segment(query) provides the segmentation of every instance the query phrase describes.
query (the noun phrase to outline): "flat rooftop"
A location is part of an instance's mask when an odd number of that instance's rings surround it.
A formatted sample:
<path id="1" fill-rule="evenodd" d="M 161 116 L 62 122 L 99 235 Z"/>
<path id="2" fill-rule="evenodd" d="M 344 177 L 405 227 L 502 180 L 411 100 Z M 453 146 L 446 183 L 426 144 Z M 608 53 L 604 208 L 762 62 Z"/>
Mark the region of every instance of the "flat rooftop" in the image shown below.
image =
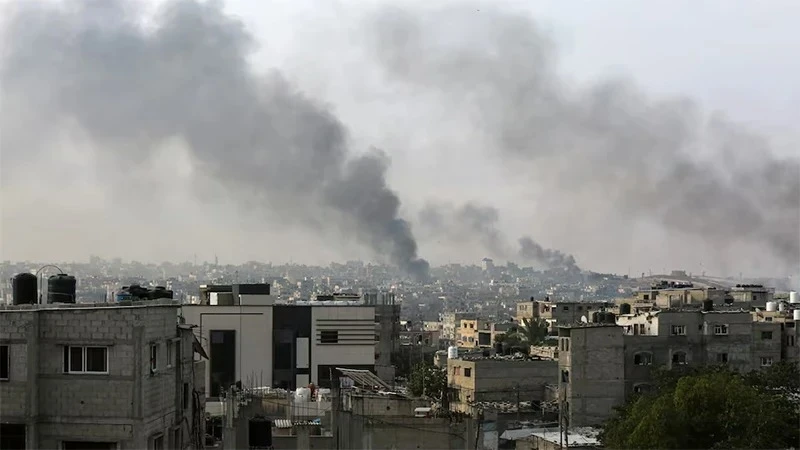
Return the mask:
<path id="1" fill-rule="evenodd" d="M 158 300 L 126 301 L 102 303 L 62 303 L 38 304 L 0 305 L 0 313 L 5 312 L 55 311 L 74 310 L 92 310 L 112 308 L 124 309 L 127 308 L 141 308 L 168 307 L 177 308 L 182 306 L 180 302 L 172 299 L 156 299 Z"/>

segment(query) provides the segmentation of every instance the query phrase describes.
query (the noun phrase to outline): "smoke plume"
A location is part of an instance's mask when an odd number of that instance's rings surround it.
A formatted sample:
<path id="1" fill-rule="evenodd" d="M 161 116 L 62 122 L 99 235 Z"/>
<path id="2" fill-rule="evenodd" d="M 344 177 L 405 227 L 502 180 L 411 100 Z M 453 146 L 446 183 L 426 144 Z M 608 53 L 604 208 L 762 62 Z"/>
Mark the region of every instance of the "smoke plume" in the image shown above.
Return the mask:
<path id="1" fill-rule="evenodd" d="M 63 3 L 23 2 L 8 16 L 0 76 L 4 98 L 3 133 L 4 172 L 9 170 L 10 154 L 33 151 L 41 135 L 54 135 L 59 127 L 76 124 L 109 156 L 123 164 L 141 162 L 159 144 L 178 137 L 190 148 L 194 162 L 205 175 L 222 184 L 243 205 L 257 203 L 267 215 L 290 216 L 296 225 L 311 226 L 323 219 L 369 246 L 379 256 L 388 255 L 389 260 L 420 280 L 428 275 L 428 262 L 417 257 L 417 244 L 408 223 L 399 217 L 400 201 L 385 179 L 389 159 L 377 149 L 356 156 L 349 147 L 347 133 L 342 124 L 326 107 L 303 95 L 278 73 L 258 77 L 247 62 L 253 41 L 240 22 L 224 13 L 218 3 L 181 0 L 166 2 L 153 24 L 141 25 L 136 2 L 75 0 Z M 26 122 L 11 124 L 11 110 L 23 111 Z"/>
<path id="2" fill-rule="evenodd" d="M 511 259 L 518 258 L 522 261 L 528 263 L 533 262 L 548 269 L 563 268 L 573 271 L 580 271 L 573 256 L 560 251 L 545 248 L 528 236 L 524 236 L 518 239 L 519 250 L 515 255 L 506 236 L 499 229 L 499 211 L 492 206 L 480 205 L 474 202 L 469 202 L 458 207 L 450 203 L 438 202 L 430 202 L 420 211 L 419 222 L 423 230 L 437 237 L 444 237 L 453 242 L 462 245 L 476 239 L 491 257 Z"/>
<path id="3" fill-rule="evenodd" d="M 369 19 L 371 55 L 391 78 L 448 105 L 451 111 L 467 114 L 470 129 L 486 137 L 498 151 L 496 157 L 515 171 L 562 196 L 559 204 L 569 204 L 579 218 L 582 211 L 600 207 L 612 214 L 668 230 L 671 235 L 701 238 L 723 254 L 733 243 L 758 245 L 783 264 L 779 269 L 797 270 L 800 255 L 800 160 L 796 156 L 781 158 L 774 153 L 767 138 L 748 131 L 718 114 L 704 114 L 692 100 L 684 98 L 652 99 L 627 80 L 611 80 L 578 90 L 556 72 L 555 50 L 533 21 L 521 14 L 501 12 L 485 5 L 478 8 L 460 4 L 419 15 L 386 7 Z M 533 253 L 549 257 L 533 245 Z"/>

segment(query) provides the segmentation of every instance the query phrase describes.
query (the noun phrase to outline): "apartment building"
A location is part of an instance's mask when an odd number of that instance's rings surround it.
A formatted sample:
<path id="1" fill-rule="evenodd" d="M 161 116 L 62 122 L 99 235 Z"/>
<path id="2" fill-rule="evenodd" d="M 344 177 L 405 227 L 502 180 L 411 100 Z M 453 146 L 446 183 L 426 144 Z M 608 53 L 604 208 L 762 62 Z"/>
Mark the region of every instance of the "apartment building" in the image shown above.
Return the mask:
<path id="1" fill-rule="evenodd" d="M 195 331 L 202 342 L 208 342 L 209 359 L 204 378 L 208 396 L 218 398 L 231 386 L 239 383 L 244 387 L 277 387 L 290 390 L 313 383 L 317 386 L 329 387 L 333 368 L 340 367 L 375 370 L 376 358 L 376 306 L 365 304 L 362 300 L 299 301 L 277 305 L 268 284 L 202 286 L 199 304 L 183 305 L 182 312 L 186 322 L 197 325 Z"/>
<path id="2" fill-rule="evenodd" d="M 545 394 L 545 386 L 555 381 L 558 374 L 558 361 L 531 357 L 518 357 L 486 356 L 475 354 L 447 360 L 448 385 L 454 392 L 452 409 L 466 412 L 470 412 L 470 404 L 477 402 L 497 402 L 522 400 L 527 401 L 543 401 Z"/>
<path id="3" fill-rule="evenodd" d="M 461 312 L 451 312 L 442 314 L 442 325 L 441 340 L 454 345 L 459 338 L 461 331 L 461 326 L 462 320 L 475 320 L 477 316 L 473 313 Z"/>
<path id="4" fill-rule="evenodd" d="M 570 424 L 576 426 L 597 425 L 607 418 L 614 406 L 621 404 L 632 394 L 652 388 L 652 372 L 655 367 L 671 368 L 687 365 L 726 365 L 738 371 L 745 372 L 768 366 L 796 354 L 796 341 L 786 336 L 796 336 L 796 329 L 787 312 L 782 317 L 782 321 L 754 321 L 751 312 L 743 310 L 713 310 L 709 301 L 704 309 L 669 309 L 627 314 L 616 317 L 614 323 L 599 323 L 577 324 L 559 327 L 559 384 L 569 408 Z"/>
<path id="5" fill-rule="evenodd" d="M 569 302 L 563 301 L 555 302 L 547 298 L 542 301 L 531 300 L 517 303 L 517 311 L 515 319 L 519 323 L 523 323 L 525 319 L 541 319 L 547 322 L 552 333 L 555 334 L 557 326 L 575 323 L 580 323 L 584 318 L 588 319 L 593 312 L 601 311 L 610 307 L 609 303 L 605 302 Z"/>
<path id="6" fill-rule="evenodd" d="M 0 447 L 11 449 L 67 449 L 90 448 L 94 449 L 201 448 L 203 432 L 203 398 L 196 388 L 194 374 L 204 371 L 203 351 L 189 327 L 178 323 L 178 302 L 163 300 L 93 304 L 29 304 L 0 306 L 0 399 Z"/>
<path id="7" fill-rule="evenodd" d="M 692 283 L 664 281 L 659 281 L 648 288 L 640 289 L 635 295 L 633 299 L 624 299 L 617 302 L 632 304 L 635 313 L 638 308 L 661 308 L 702 307 L 704 301 L 711 301 L 715 308 L 748 309 L 756 307 L 763 308 L 774 298 L 774 290 L 761 285 L 751 284 L 737 285 L 729 290 L 706 286 L 697 286 Z"/>

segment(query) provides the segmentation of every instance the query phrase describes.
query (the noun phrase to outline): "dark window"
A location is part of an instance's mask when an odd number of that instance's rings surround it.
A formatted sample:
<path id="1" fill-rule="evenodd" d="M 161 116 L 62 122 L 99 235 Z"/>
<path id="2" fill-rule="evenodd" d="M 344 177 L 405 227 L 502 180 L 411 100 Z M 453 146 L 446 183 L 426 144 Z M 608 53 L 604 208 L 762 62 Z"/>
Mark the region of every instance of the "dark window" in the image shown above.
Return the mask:
<path id="1" fill-rule="evenodd" d="M 111 450 L 116 448 L 116 443 L 104 442 L 80 441 L 63 441 L 62 446 L 63 450 Z"/>
<path id="2" fill-rule="evenodd" d="M 762 331 L 761 334 L 761 339 L 764 340 L 771 340 L 773 337 L 773 332 L 771 331 Z"/>
<path id="3" fill-rule="evenodd" d="M 5 450 L 24 450 L 26 447 L 26 426 L 23 424 L 0 424 L 0 449 Z"/>
<path id="4" fill-rule="evenodd" d="M 183 383 L 183 392 L 182 401 L 183 409 L 188 409 L 190 402 L 190 394 L 189 383 Z"/>
<path id="5" fill-rule="evenodd" d="M 69 372 L 83 372 L 83 347 L 69 347 L 69 356 L 70 360 L 69 365 Z"/>
<path id="6" fill-rule="evenodd" d="M 177 449 L 181 449 L 182 447 L 182 436 L 180 428 L 173 430 L 173 440 L 172 447 L 170 448 Z"/>
<path id="7" fill-rule="evenodd" d="M 677 352 L 672 355 L 672 363 L 675 364 L 682 365 L 687 363 L 687 356 L 685 352 Z"/>
<path id="8" fill-rule="evenodd" d="M 638 353 L 634 355 L 634 364 L 637 365 L 643 365 L 647 366 L 652 365 L 652 354 L 647 352 L 642 352 L 644 353 Z"/>
<path id="9" fill-rule="evenodd" d="M 293 369 L 292 355 L 293 345 L 294 344 L 286 342 L 287 343 L 276 343 L 274 347 L 275 348 L 274 359 L 274 369 L 281 370 Z"/>
<path id="10" fill-rule="evenodd" d="M 150 349 L 150 369 L 151 373 L 155 373 L 158 368 L 158 344 L 151 344 Z"/>
<path id="11" fill-rule="evenodd" d="M 718 353 L 716 356 L 717 363 L 724 364 L 728 362 L 728 354 L 726 353 Z"/>
<path id="12" fill-rule="evenodd" d="M 10 377 L 10 357 L 9 346 L 4 345 L 0 347 L 0 380 L 8 380 Z"/>
<path id="13" fill-rule="evenodd" d="M 235 383 L 236 365 L 236 330 L 212 330 L 210 333 L 210 355 L 211 397 L 218 397 L 232 385 Z"/>
<path id="14" fill-rule="evenodd" d="M 338 343 L 338 330 L 325 330 L 320 332 L 320 339 L 322 344 L 334 344 Z"/>
<path id="15" fill-rule="evenodd" d="M 86 372 L 108 372 L 107 361 L 107 349 L 103 347 L 86 347 L 85 351 L 86 367 Z"/>
<path id="16" fill-rule="evenodd" d="M 569 307 L 567 306 L 563 306 L 563 311 L 569 311 Z"/>
<path id="17" fill-rule="evenodd" d="M 109 369 L 108 364 L 108 347 L 82 347 L 64 346 L 64 356 L 63 367 L 65 373 L 90 373 L 103 374 L 108 373 Z"/>
<path id="18" fill-rule="evenodd" d="M 152 439 L 152 450 L 164 450 L 164 438 L 163 434 L 157 436 Z"/>
<path id="19" fill-rule="evenodd" d="M 471 368 L 465 368 L 464 371 L 464 376 L 467 377 L 471 377 Z"/>
<path id="20" fill-rule="evenodd" d="M 561 381 L 564 383 L 569 383 L 569 371 L 567 370 L 562 370 L 561 373 Z"/>

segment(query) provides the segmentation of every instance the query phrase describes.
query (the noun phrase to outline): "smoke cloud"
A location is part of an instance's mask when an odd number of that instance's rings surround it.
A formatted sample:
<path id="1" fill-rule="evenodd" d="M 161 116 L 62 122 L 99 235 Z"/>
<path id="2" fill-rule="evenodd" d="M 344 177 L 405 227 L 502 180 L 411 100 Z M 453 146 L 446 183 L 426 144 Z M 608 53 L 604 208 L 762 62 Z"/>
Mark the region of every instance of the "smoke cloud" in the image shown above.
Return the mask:
<path id="1" fill-rule="evenodd" d="M 218 3 L 181 0 L 166 2 L 154 23 L 140 24 L 136 1 L 66 1 L 62 4 L 22 1 L 7 19 L 5 48 L 0 61 L 4 108 L 2 123 L 3 171 L 10 171 L 15 154 L 35 151 L 42 135 L 55 135 L 56 129 L 77 124 L 105 154 L 120 164 L 137 164 L 149 157 L 158 145 L 176 137 L 185 141 L 200 172 L 221 184 L 243 206 L 257 204 L 266 215 L 290 216 L 293 224 L 312 227 L 330 223 L 419 279 L 427 278 L 428 262 L 417 257 L 417 244 L 408 223 L 399 216 L 400 200 L 386 182 L 388 157 L 377 149 L 356 155 L 349 147 L 347 131 L 329 109 L 300 93 L 278 72 L 258 77 L 247 62 L 254 43 L 239 21 L 225 14 Z"/>
<path id="2" fill-rule="evenodd" d="M 461 4 L 419 14 L 388 8 L 381 9 L 368 20 L 370 53 L 390 78 L 447 105 L 451 111 L 467 114 L 470 129 L 487 138 L 497 159 L 521 175 L 520 180 L 533 180 L 558 193 L 560 204 L 569 204 L 579 221 L 582 211 L 603 207 L 608 213 L 668 230 L 672 235 L 701 238 L 723 254 L 734 243 L 758 245 L 783 265 L 774 269 L 797 271 L 800 254 L 800 162 L 796 156 L 781 159 L 772 151 L 768 138 L 749 131 L 719 114 L 706 114 L 688 98 L 653 99 L 626 80 L 611 80 L 584 88 L 575 88 L 556 71 L 556 49 L 531 19 L 520 14 L 499 11 L 485 5 L 477 8 Z M 527 244 L 531 252 L 547 259 L 553 255 Z"/>
<path id="3" fill-rule="evenodd" d="M 419 222 L 423 230 L 437 237 L 444 237 L 451 241 L 462 245 L 467 243 L 471 240 L 477 240 L 490 256 L 497 258 L 518 258 L 522 261 L 528 263 L 533 262 L 547 269 L 562 268 L 572 271 L 580 271 L 573 256 L 560 251 L 545 248 L 528 236 L 524 236 L 518 239 L 519 250 L 515 255 L 507 238 L 499 229 L 499 211 L 493 207 L 470 202 L 458 207 L 450 203 L 442 202 L 430 202 L 419 212 Z"/>

